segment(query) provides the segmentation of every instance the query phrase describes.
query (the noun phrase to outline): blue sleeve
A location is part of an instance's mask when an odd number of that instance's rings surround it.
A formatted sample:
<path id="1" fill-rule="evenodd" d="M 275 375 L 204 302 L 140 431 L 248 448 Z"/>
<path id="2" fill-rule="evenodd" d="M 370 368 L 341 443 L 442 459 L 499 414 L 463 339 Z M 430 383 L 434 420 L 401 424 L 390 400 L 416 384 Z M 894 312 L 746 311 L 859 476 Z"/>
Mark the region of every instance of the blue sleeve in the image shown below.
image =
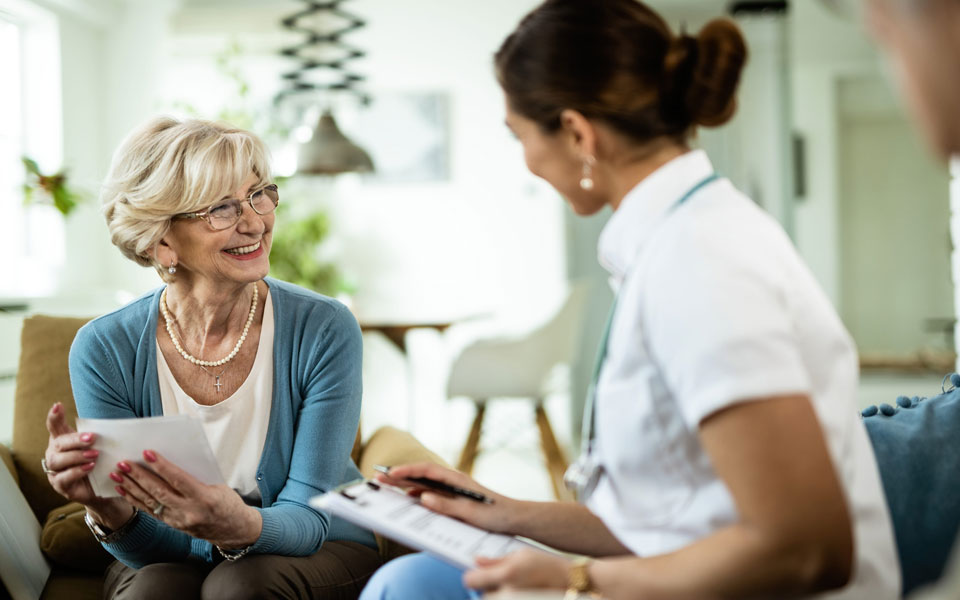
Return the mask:
<path id="1" fill-rule="evenodd" d="M 294 336 L 293 360 L 297 360 L 301 379 L 293 388 L 298 388 L 302 398 L 293 431 L 294 439 L 287 478 L 275 501 L 269 507 L 260 509 L 263 520 L 262 534 L 250 552 L 297 556 L 310 555 L 318 550 L 331 532 L 330 516 L 307 505 L 310 498 L 334 488 L 344 481 L 353 465 L 349 458 L 359 423 L 362 388 L 362 341 L 360 329 L 354 317 L 345 307 L 337 303 L 324 324 L 307 318 Z"/>
<path id="2" fill-rule="evenodd" d="M 82 418 L 136 418 L 142 416 L 135 413 L 130 399 L 132 384 L 126 377 L 132 377 L 135 352 L 132 347 L 128 349 L 104 339 L 96 321 L 82 327 L 73 342 L 69 356 L 70 379 L 78 414 Z M 154 562 L 171 562 L 184 560 L 190 557 L 208 561 L 212 559 L 212 546 L 141 513 L 126 535 L 114 544 L 103 544 L 104 548 L 118 560 L 135 569 Z"/>

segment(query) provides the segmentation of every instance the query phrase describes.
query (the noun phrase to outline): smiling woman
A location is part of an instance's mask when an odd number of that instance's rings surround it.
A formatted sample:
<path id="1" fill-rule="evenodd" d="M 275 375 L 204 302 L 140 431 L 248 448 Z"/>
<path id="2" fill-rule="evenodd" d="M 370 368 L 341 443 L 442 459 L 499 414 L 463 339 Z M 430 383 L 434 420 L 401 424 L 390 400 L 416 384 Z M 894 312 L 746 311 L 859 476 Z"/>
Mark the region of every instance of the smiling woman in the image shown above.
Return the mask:
<path id="1" fill-rule="evenodd" d="M 87 477 L 97 460 L 96 438 L 70 429 L 59 404 L 52 407 L 47 420 L 50 437 L 44 464 L 51 485 L 62 495 L 87 506 L 87 524 L 104 547 L 118 559 L 106 572 L 105 598 L 196 597 L 201 593 L 233 598 L 355 597 L 380 561 L 372 534 L 309 508 L 308 498 L 361 475 L 349 457 L 360 416 L 361 333 L 352 315 L 336 301 L 266 276 L 279 193 L 271 180 L 265 145 L 250 133 L 212 122 L 158 118 L 131 134 L 117 152 L 101 198 L 113 243 L 132 261 L 155 268 L 166 285 L 80 329 L 70 353 L 70 376 L 79 415 L 88 418 L 134 418 L 188 414 L 200 420 L 227 484 L 206 486 L 149 448 L 117 464 L 112 476 L 119 498 L 95 497 Z"/>

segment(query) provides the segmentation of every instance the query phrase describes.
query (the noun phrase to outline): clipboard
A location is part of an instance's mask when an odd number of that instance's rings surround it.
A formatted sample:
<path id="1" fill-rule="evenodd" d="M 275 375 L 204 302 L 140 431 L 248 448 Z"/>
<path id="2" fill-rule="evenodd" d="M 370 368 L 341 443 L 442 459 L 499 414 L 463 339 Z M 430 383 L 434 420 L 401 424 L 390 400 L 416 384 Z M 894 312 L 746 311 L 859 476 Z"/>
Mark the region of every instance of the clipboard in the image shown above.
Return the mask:
<path id="1" fill-rule="evenodd" d="M 428 509 L 421 504 L 418 498 L 408 495 L 401 489 L 371 480 L 358 480 L 343 485 L 325 494 L 311 498 L 310 505 L 380 534 L 412 548 L 426 552 L 459 568 L 469 569 L 474 567 L 478 556 L 497 558 L 524 548 L 544 550 L 516 537 L 490 532 Z"/>

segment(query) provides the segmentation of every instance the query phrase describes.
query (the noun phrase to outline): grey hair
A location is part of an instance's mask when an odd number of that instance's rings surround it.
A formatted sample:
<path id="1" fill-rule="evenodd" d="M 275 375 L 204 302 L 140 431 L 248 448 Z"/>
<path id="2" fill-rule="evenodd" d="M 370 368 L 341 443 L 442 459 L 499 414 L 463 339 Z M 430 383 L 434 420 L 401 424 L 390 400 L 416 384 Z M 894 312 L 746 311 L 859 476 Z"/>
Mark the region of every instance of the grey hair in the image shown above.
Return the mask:
<path id="1" fill-rule="evenodd" d="M 126 257 L 143 266 L 153 266 L 164 281 L 172 281 L 165 265 L 159 264 L 155 251 L 160 240 L 168 233 L 173 215 L 202 210 L 235 191 L 253 172 L 262 184 L 270 181 L 269 159 L 266 145 L 254 134 L 225 124 L 195 119 L 179 120 L 169 117 L 157 117 L 132 132 L 120 146 L 114 155 L 109 174 L 101 190 L 101 203 L 112 241 Z"/>

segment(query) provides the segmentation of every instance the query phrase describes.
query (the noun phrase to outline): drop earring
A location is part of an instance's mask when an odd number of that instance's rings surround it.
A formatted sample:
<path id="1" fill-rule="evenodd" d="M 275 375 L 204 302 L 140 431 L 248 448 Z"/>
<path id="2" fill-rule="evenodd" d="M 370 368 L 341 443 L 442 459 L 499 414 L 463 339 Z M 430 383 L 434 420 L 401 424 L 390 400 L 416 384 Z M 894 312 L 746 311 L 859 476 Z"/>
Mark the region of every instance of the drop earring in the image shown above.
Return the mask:
<path id="1" fill-rule="evenodd" d="M 592 156 L 588 156 L 583 159 L 582 174 L 579 184 L 582 189 L 586 191 L 591 191 L 594 187 L 594 181 L 592 177 L 592 167 L 595 161 L 595 160 Z"/>
<path id="2" fill-rule="evenodd" d="M 170 275 L 174 275 L 176 272 L 176 266 L 174 262 L 171 262 L 171 263 L 167 270 Z"/>

